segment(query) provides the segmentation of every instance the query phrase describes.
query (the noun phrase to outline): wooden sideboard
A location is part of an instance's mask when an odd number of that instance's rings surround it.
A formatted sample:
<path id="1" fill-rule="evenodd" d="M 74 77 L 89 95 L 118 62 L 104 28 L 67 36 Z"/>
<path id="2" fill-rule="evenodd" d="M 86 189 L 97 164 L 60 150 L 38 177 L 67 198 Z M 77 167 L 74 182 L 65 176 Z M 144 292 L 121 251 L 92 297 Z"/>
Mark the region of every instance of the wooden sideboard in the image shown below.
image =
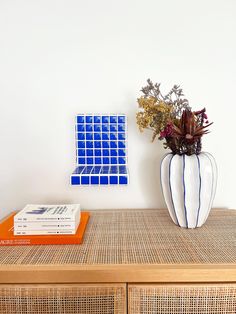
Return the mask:
<path id="1" fill-rule="evenodd" d="M 236 313 L 236 211 L 223 209 L 213 209 L 205 225 L 197 229 L 185 229 L 175 226 L 170 219 L 166 209 L 146 209 L 144 210 L 109 210 L 91 211 L 91 216 L 82 245 L 36 246 L 0 247 L 0 314 L 20 313 L 24 314 L 35 313 L 39 314 L 44 313 L 56 314 L 89 313 L 103 314 L 108 313 L 120 314 L 127 313 L 137 314 L 172 313 L 208 313 L 213 314 Z"/>

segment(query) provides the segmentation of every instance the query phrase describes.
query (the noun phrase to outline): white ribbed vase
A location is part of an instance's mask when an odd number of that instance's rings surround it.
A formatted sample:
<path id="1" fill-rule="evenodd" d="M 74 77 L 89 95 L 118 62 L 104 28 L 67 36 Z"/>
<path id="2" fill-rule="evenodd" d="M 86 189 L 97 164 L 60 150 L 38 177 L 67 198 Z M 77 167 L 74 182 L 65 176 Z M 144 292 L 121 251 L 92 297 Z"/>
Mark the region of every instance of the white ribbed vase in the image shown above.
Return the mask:
<path id="1" fill-rule="evenodd" d="M 180 227 L 191 228 L 201 227 L 205 222 L 210 212 L 216 191 L 217 179 L 217 168 L 215 160 L 212 155 L 206 152 L 203 152 L 198 155 L 195 154 L 190 156 L 184 155 L 179 155 L 167 154 L 162 160 L 160 169 L 162 190 L 169 213 L 174 223 Z"/>

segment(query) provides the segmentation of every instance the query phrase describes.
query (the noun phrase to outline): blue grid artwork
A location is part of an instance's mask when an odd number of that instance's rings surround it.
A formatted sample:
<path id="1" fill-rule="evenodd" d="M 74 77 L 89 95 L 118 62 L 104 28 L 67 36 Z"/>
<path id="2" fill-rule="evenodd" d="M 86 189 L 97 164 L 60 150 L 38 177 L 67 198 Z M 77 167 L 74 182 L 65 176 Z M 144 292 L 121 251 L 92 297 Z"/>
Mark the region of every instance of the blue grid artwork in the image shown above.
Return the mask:
<path id="1" fill-rule="evenodd" d="M 76 116 L 76 126 L 75 130 L 76 136 L 76 163 L 77 167 L 71 176 L 71 185 L 127 185 L 129 177 L 127 166 L 127 119 L 125 114 L 80 114 Z"/>

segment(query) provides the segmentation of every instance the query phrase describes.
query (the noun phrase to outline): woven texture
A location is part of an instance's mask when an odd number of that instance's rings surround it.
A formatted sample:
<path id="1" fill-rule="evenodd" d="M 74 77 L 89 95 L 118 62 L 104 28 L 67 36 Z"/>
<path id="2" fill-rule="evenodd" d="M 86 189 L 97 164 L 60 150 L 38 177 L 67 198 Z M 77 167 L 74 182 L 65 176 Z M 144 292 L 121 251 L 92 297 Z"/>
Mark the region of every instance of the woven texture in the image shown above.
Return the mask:
<path id="1" fill-rule="evenodd" d="M 180 285 L 182 286 L 146 286 L 129 286 L 129 309 L 128 313 L 133 314 L 209 314 L 236 314 L 236 285 L 228 285 L 226 286 L 222 285 L 188 286 Z"/>
<path id="2" fill-rule="evenodd" d="M 236 211 L 232 210 L 222 210 L 213 210 L 204 226 L 196 229 L 186 229 L 175 226 L 171 220 L 166 210 L 131 210 L 95 211 L 91 212 L 91 217 L 86 230 L 84 240 L 82 245 L 63 245 L 8 247 L 0 247 L 0 265 L 87 265 L 110 264 L 196 264 L 207 264 L 236 263 Z"/>
<path id="3" fill-rule="evenodd" d="M 125 286 L 114 285 L 114 287 L 98 286 L 99 285 L 93 287 L 84 285 L 70 286 L 41 286 L 33 287 L 26 286 L 14 287 L 0 286 L 0 313 L 5 314 L 73 314 L 77 313 L 84 314 L 125 314 L 124 310 L 126 305 L 125 290 Z"/>

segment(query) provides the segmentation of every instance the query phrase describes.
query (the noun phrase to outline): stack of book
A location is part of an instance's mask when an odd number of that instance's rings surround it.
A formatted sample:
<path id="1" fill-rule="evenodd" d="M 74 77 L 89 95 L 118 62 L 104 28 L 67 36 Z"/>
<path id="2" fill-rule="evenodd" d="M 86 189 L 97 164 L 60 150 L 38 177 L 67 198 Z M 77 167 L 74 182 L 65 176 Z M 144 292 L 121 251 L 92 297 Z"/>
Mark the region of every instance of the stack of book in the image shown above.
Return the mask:
<path id="1" fill-rule="evenodd" d="M 79 204 L 75 204 L 71 205 L 28 205 L 17 214 L 14 217 L 14 235 L 38 235 L 75 234 L 79 225 L 81 216 Z"/>
<path id="2" fill-rule="evenodd" d="M 24 209 L 17 213 L 13 213 L 0 223 L 0 246 L 29 245 L 40 245 L 81 244 L 90 215 L 88 212 L 80 212 L 80 206 L 78 203 L 73 205 L 27 205 Z"/>

